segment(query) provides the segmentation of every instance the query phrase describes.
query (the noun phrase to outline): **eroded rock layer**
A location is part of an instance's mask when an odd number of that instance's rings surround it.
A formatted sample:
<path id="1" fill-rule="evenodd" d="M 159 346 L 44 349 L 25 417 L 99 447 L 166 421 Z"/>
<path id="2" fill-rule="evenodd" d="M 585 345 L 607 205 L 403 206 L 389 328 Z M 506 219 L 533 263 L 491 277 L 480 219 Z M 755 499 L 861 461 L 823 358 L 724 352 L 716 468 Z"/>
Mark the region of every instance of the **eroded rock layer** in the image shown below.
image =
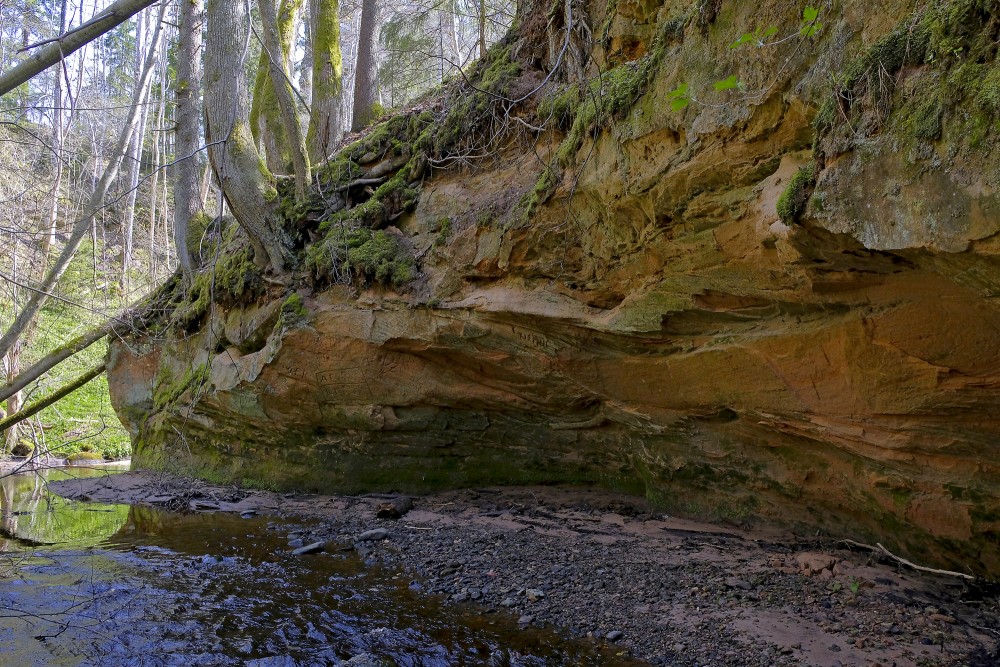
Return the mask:
<path id="1" fill-rule="evenodd" d="M 530 482 L 598 483 L 645 494 L 672 511 L 743 521 L 756 516 L 882 543 L 913 557 L 988 574 L 1000 572 L 1000 211 L 996 141 L 1000 85 L 994 60 L 1000 12 L 993 2 L 887 3 L 877 9 L 851 1 L 826 11 L 819 34 L 802 38 L 802 8 L 781 3 L 619 2 L 575 10 L 595 43 L 584 42 L 586 82 L 566 78 L 540 102 L 513 108 L 534 131 L 511 139 L 490 161 L 435 171 L 388 233 L 414 256 L 414 279 L 398 288 L 304 280 L 292 292 L 274 287 L 251 303 L 217 302 L 180 330 L 123 340 L 111 346 L 109 376 L 115 408 L 134 436 L 138 466 L 179 468 L 218 480 L 329 491 L 420 490 L 446 486 Z M 529 24 L 505 51 L 518 65 L 513 90 L 532 90 L 554 56 L 532 55 Z M 773 46 L 729 48 L 741 33 L 772 25 L 791 38 Z M 606 103 L 587 119 L 587 94 L 573 96 L 573 84 Z M 739 88 L 716 92 L 714 82 L 738 74 Z M 690 98 L 672 105 L 683 82 Z"/>

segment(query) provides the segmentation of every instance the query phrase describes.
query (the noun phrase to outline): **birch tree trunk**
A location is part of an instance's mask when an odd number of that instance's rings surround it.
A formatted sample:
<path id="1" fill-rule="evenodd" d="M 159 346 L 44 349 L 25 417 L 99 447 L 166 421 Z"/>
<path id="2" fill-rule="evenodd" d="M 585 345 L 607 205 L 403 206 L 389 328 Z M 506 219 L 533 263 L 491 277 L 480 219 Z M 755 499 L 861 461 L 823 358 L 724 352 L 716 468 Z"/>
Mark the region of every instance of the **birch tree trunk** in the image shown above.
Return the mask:
<path id="1" fill-rule="evenodd" d="M 62 104 L 63 96 L 62 84 L 63 80 L 63 72 L 57 70 L 54 75 L 52 128 L 53 132 L 52 148 L 53 152 L 53 181 L 52 194 L 47 225 L 42 242 L 42 255 L 47 258 L 49 252 L 55 242 L 58 221 L 59 203 L 63 172 L 63 159 L 62 150 L 64 141 Z M 62 0 L 60 12 L 60 34 L 65 31 L 67 7 L 67 0 Z"/>

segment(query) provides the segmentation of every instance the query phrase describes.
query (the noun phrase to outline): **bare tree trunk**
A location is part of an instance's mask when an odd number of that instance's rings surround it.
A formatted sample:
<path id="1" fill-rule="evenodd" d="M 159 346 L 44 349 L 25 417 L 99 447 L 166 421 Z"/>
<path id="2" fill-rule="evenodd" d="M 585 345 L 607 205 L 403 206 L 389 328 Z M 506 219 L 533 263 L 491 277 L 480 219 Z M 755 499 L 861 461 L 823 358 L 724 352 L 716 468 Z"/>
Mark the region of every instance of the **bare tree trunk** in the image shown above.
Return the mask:
<path id="1" fill-rule="evenodd" d="M 6 354 L 16 340 L 34 319 L 54 287 L 65 271 L 102 207 L 104 199 L 111 183 L 118 174 L 122 158 L 138 122 L 139 110 L 145 99 L 160 34 L 160 28 L 166 5 L 164 4 L 151 40 L 151 47 L 140 79 L 136 84 L 130 109 L 106 168 L 90 197 L 84 216 L 78 220 L 68 242 L 60 255 L 26 305 L 18 314 L 11 326 L 0 339 L 0 355 Z"/>
<path id="2" fill-rule="evenodd" d="M 487 14 L 486 0 L 479 0 L 479 14 L 478 18 L 479 38 L 478 48 L 479 50 L 479 58 L 484 58 L 487 49 L 486 36 Z"/>
<path id="3" fill-rule="evenodd" d="M 109 320 L 103 324 L 78 336 L 68 343 L 61 346 L 35 363 L 29 368 L 19 373 L 8 370 L 7 375 L 7 385 L 0 388 L 0 401 L 7 400 L 57 365 L 106 337 L 111 330 L 114 322 Z"/>
<path id="4" fill-rule="evenodd" d="M 187 0 L 180 3 L 179 42 L 177 56 L 176 117 L 176 142 L 178 162 L 175 168 L 174 201 L 174 243 L 183 276 L 189 281 L 193 271 L 193 264 L 187 241 L 189 224 L 196 216 L 203 215 L 203 199 L 200 195 L 200 187 L 202 163 L 199 148 L 201 69 L 200 55 L 203 14 L 203 0 Z"/>
<path id="5" fill-rule="evenodd" d="M 153 4 L 157 0 L 118 0 L 91 21 L 68 32 L 38 49 L 34 54 L 0 76 L 0 96 L 7 93 L 90 42 L 116 27 L 140 11 Z"/>
<path id="6" fill-rule="evenodd" d="M 342 103 L 343 87 L 343 73 L 340 43 L 339 0 L 310 0 L 311 31 L 313 56 L 311 117 L 307 137 L 307 145 L 313 163 L 318 163 L 326 159 L 337 146 L 343 133 Z"/>
<path id="7" fill-rule="evenodd" d="M 133 135 L 128 152 L 128 168 L 127 179 L 129 190 L 126 202 L 125 215 L 123 223 L 123 241 L 121 255 L 121 284 L 125 293 L 129 293 L 129 270 L 132 262 L 135 209 L 140 172 L 140 164 L 148 114 L 148 106 L 143 104 L 137 129 Z M 143 55 L 140 49 L 141 39 L 143 32 L 143 13 L 137 15 L 136 36 L 136 56 L 134 76 L 137 81 L 142 71 L 143 61 Z"/>
<path id="8" fill-rule="evenodd" d="M 249 17 L 244 3 L 225 0 L 208 0 L 206 16 L 205 77 L 210 82 L 205 91 L 206 138 L 209 146 L 209 157 L 235 218 L 249 235 L 259 263 L 268 264 L 280 275 L 293 259 L 290 236 L 274 213 L 277 194 L 273 177 L 266 169 L 254 145 L 249 123 L 245 62 L 249 36 Z M 232 48 L 235 42 L 241 48 Z"/>
<path id="9" fill-rule="evenodd" d="M 57 70 L 54 75 L 52 128 L 53 132 L 52 148 L 53 152 L 53 181 L 52 194 L 48 222 L 42 242 L 42 254 L 46 258 L 55 241 L 58 219 L 59 201 L 63 171 L 63 122 L 62 105 L 63 93 L 62 88 L 63 72 Z M 60 34 L 65 31 L 67 7 L 67 0 L 62 0 L 60 14 Z"/>
<path id="10" fill-rule="evenodd" d="M 91 369 L 50 395 L 17 412 L 13 412 L 6 417 L 0 420 L 0 432 L 5 430 L 33 416 L 42 410 L 80 388 L 103 373 L 106 367 L 105 362 L 101 363 Z"/>
<path id="11" fill-rule="evenodd" d="M 374 46 L 377 18 L 377 0 L 363 0 L 362 4 L 355 75 L 352 122 L 351 129 L 356 132 L 368 126 L 372 120 L 372 111 L 377 98 L 375 53 Z"/>
<path id="12" fill-rule="evenodd" d="M 448 1 L 448 10 L 450 17 L 450 32 L 451 44 L 454 55 L 454 61 L 455 67 L 460 68 L 463 66 L 463 56 L 459 44 L 458 36 L 459 32 L 458 21 L 458 8 L 454 0 Z"/>
<path id="13" fill-rule="evenodd" d="M 311 109 L 312 87 L 313 54 L 311 26 L 311 22 L 308 17 L 302 23 L 304 34 L 304 50 L 299 79 L 299 89 L 301 95 Z M 306 117 L 305 131 L 308 131 L 308 117 Z"/>
<path id="14" fill-rule="evenodd" d="M 274 0 L 259 0 L 258 4 L 263 26 L 264 45 L 268 53 L 269 77 L 276 99 L 281 121 L 291 154 L 296 186 L 296 200 L 304 201 L 306 189 L 311 180 L 311 169 L 304 138 L 300 130 L 288 69 L 285 65 L 287 53 L 290 49 L 283 43 L 279 30 L 278 18 L 275 13 Z M 293 34 L 295 3 L 283 0 L 281 21 L 290 42 Z"/>

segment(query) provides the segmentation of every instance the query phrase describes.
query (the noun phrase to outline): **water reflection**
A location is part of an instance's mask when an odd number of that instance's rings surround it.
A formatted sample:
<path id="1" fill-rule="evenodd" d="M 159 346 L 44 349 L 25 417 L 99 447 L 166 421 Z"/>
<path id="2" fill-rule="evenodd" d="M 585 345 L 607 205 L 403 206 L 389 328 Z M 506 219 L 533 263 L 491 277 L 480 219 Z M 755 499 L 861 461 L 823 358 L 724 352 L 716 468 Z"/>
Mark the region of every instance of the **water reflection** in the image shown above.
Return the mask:
<path id="1" fill-rule="evenodd" d="M 453 665 L 487 665 L 498 667 L 637 664 L 590 644 L 568 640 L 549 630 L 520 630 L 514 617 L 483 613 L 479 608 L 445 606 L 437 599 L 420 594 L 403 572 L 368 566 L 352 552 L 326 553 L 308 557 L 292 556 L 285 536 L 289 529 L 260 518 L 243 519 L 231 514 L 176 514 L 143 507 L 103 507 L 46 498 L 45 482 L 60 476 L 59 470 L 41 476 L 2 481 L 4 511 L 16 524 L 4 523 L 20 539 L 54 542 L 72 538 L 76 544 L 28 548 L 7 575 L 0 569 L 0 665 L 36 666 L 153 667 L 175 665 L 299 667 L 343 664 L 345 659 L 365 653 L 392 667 L 449 667 Z"/>
<path id="2" fill-rule="evenodd" d="M 7 552 L 22 549 L 26 546 L 39 546 L 55 544 L 72 544 L 78 546 L 96 544 L 115 533 L 125 524 L 128 514 L 128 506 L 72 502 L 48 493 L 47 486 L 49 482 L 67 479 L 113 474 L 114 470 L 91 468 L 52 468 L 0 477 L 0 551 Z"/>

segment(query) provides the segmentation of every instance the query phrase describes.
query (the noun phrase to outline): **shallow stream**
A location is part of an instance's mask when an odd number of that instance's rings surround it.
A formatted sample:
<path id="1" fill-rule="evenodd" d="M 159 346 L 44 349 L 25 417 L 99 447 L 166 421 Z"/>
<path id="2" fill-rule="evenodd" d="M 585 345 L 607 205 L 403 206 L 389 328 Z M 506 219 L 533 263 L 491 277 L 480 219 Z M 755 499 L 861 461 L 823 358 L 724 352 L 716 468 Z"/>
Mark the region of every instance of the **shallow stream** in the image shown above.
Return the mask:
<path id="1" fill-rule="evenodd" d="M 365 565 L 354 552 L 292 556 L 284 530 L 272 520 L 223 514 L 177 514 L 148 508 L 70 502 L 46 492 L 46 482 L 71 476 L 105 474 L 109 471 L 71 469 L 11 476 L 1 479 L 2 517 L 0 552 L 0 666 L 141 666 L 248 665 L 255 667 L 333 666 L 362 653 L 397 666 L 481 665 L 622 665 L 635 663 L 582 642 L 565 639 L 548 630 L 519 629 L 515 618 L 484 613 L 472 607 L 446 606 L 416 590 L 417 586 L 403 573 Z"/>

